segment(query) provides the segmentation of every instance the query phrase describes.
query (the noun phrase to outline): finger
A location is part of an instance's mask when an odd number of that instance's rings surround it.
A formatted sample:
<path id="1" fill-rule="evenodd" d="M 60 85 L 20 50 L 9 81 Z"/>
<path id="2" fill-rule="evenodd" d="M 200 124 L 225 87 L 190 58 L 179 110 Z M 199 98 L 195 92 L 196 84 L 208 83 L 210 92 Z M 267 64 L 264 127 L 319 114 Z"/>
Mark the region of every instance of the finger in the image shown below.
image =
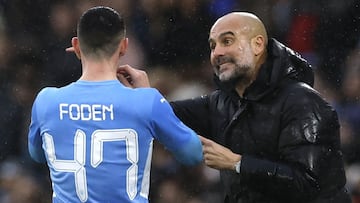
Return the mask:
<path id="1" fill-rule="evenodd" d="M 131 83 L 130 83 L 126 77 L 122 74 L 117 74 L 117 76 L 119 80 L 124 86 L 128 87 L 132 87 Z"/>
<path id="2" fill-rule="evenodd" d="M 135 69 L 134 71 L 133 68 L 131 66 L 127 65 L 122 65 L 117 68 L 117 72 L 118 74 L 122 74 L 125 78 L 129 79 L 135 77 L 136 73 Z"/>
<path id="3" fill-rule="evenodd" d="M 142 72 L 139 70 L 134 68 L 127 64 L 126 65 L 122 65 L 118 67 L 117 71 L 122 73 L 126 73 L 126 74 L 131 76 L 131 78 L 136 78 L 141 76 L 138 75 Z"/>
<path id="4" fill-rule="evenodd" d="M 210 154 L 206 153 L 203 154 L 203 159 L 208 162 L 209 161 L 211 160 Z"/>
<path id="5" fill-rule="evenodd" d="M 130 66 L 126 65 L 122 65 L 117 68 L 117 73 L 120 74 L 124 75 L 125 78 L 129 77 L 131 78 L 135 77 L 136 73 Z"/>
<path id="6" fill-rule="evenodd" d="M 122 65 L 118 67 L 117 72 L 120 73 L 124 73 L 125 77 L 128 75 L 131 79 L 131 83 L 134 88 L 144 88 L 151 87 L 150 84 L 147 74 L 145 71 L 137 69 L 134 68 L 129 65 Z"/>
<path id="7" fill-rule="evenodd" d="M 212 158 L 212 157 L 207 156 L 206 158 L 204 155 L 204 159 L 203 159 L 205 164 L 208 166 L 212 167 L 212 165 L 213 167 L 215 163 L 213 159 Z"/>
<path id="8" fill-rule="evenodd" d="M 203 145 L 209 145 L 209 143 L 211 143 L 209 139 L 206 138 L 199 135 L 201 142 Z"/>
<path id="9" fill-rule="evenodd" d="M 208 144 L 203 144 L 203 153 L 206 154 L 211 155 L 209 154 L 214 154 L 214 150 L 212 146 Z"/>
<path id="10" fill-rule="evenodd" d="M 75 51 L 74 47 L 69 47 L 64 50 L 67 52 L 75 52 Z"/>
<path id="11" fill-rule="evenodd" d="M 123 71 L 129 73 L 134 73 L 135 72 L 134 67 L 133 69 L 130 65 L 126 64 L 127 65 L 121 65 L 118 67 L 118 71 Z"/>

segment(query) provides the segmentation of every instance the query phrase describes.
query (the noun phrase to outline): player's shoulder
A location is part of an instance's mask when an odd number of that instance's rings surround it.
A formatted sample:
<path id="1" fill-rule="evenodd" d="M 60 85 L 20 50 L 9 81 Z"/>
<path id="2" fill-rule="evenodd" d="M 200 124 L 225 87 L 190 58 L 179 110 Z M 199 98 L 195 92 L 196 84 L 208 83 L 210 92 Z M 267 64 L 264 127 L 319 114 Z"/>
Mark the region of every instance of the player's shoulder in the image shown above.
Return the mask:
<path id="1" fill-rule="evenodd" d="M 58 91 L 60 89 L 56 87 L 45 87 L 41 89 L 40 90 L 37 94 L 36 99 L 37 100 L 45 100 L 52 97 L 54 93 Z"/>
<path id="2" fill-rule="evenodd" d="M 152 91 L 152 93 L 156 92 L 160 92 L 155 88 L 151 87 L 142 87 L 140 88 L 135 88 L 132 90 L 137 90 L 151 93 Z"/>
<path id="3" fill-rule="evenodd" d="M 55 91 L 58 91 L 56 90 L 60 88 L 54 87 L 45 87 L 41 89 L 40 90 L 37 95 L 39 96 L 37 97 L 46 95 Z"/>
<path id="4" fill-rule="evenodd" d="M 74 86 L 74 83 L 71 83 L 65 86 L 60 87 L 50 86 L 44 87 L 38 92 L 38 96 L 42 96 L 52 94 L 54 94 L 65 91 L 70 88 Z"/>
<path id="5" fill-rule="evenodd" d="M 161 95 L 161 93 L 155 88 L 149 87 L 151 88 L 147 87 L 149 88 L 140 88 L 132 89 L 136 91 L 137 91 L 142 94 L 146 94 L 150 96 L 150 95 L 157 96 Z"/>
<path id="6" fill-rule="evenodd" d="M 146 98 L 146 102 L 151 103 L 164 103 L 164 102 L 168 103 L 164 96 L 163 95 L 158 89 L 154 88 L 137 88 L 136 91 L 140 91 L 139 92 L 142 98 Z"/>

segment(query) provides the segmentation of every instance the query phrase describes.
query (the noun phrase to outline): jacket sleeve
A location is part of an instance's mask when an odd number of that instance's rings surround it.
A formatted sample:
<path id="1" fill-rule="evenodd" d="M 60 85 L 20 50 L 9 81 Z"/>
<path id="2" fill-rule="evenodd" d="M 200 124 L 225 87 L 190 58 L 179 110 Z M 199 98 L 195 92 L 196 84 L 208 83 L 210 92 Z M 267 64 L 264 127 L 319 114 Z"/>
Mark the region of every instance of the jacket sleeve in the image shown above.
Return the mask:
<path id="1" fill-rule="evenodd" d="M 177 117 L 188 126 L 200 135 L 203 136 L 208 137 L 210 136 L 210 132 L 209 125 L 210 127 L 209 108 L 209 96 L 203 96 L 195 98 L 183 100 L 175 101 L 170 102 L 171 105 Z"/>
<path id="2" fill-rule="evenodd" d="M 242 159 L 241 174 L 243 180 L 254 182 L 249 184 L 261 189 L 270 195 L 281 197 L 296 198 L 297 200 L 307 198 L 312 198 L 320 193 L 330 195 L 345 185 L 344 170 L 340 148 L 339 129 L 339 124 L 336 112 L 314 91 L 310 88 L 300 88 L 300 91 L 289 92 L 286 102 L 284 103 L 281 118 L 281 128 L 278 143 L 279 160 L 266 160 L 255 157 L 244 155 Z"/>

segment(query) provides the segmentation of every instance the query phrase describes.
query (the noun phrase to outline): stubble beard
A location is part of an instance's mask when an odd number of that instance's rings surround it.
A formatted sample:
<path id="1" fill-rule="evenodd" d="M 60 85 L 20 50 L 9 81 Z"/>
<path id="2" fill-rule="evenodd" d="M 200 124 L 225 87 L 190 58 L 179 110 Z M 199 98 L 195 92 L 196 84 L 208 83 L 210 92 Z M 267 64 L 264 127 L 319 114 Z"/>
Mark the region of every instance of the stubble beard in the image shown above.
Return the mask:
<path id="1" fill-rule="evenodd" d="M 218 73 L 218 76 L 221 82 L 224 83 L 231 84 L 235 85 L 240 83 L 243 84 L 247 84 L 250 80 L 251 82 L 251 66 L 247 64 L 235 64 L 235 68 L 230 72 Z"/>

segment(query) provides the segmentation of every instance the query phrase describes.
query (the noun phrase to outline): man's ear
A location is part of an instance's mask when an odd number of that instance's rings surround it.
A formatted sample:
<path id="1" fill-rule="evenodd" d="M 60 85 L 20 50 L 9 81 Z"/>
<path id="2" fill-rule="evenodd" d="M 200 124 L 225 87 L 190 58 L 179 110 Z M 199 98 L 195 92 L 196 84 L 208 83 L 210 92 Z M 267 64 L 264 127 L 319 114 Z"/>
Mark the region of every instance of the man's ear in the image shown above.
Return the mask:
<path id="1" fill-rule="evenodd" d="M 81 55 L 79 41 L 78 37 L 73 37 L 71 41 L 72 45 L 72 46 L 74 49 L 74 51 L 78 59 L 81 60 Z"/>
<path id="2" fill-rule="evenodd" d="M 260 35 L 259 35 L 255 36 L 255 37 L 251 39 L 251 46 L 255 56 L 257 56 L 264 52 L 265 48 L 266 48 L 264 36 Z"/>
<path id="3" fill-rule="evenodd" d="M 128 43 L 128 38 L 125 38 L 120 41 L 120 45 L 118 46 L 120 46 L 120 50 L 119 55 L 121 56 L 125 55 L 126 51 L 127 51 Z"/>

